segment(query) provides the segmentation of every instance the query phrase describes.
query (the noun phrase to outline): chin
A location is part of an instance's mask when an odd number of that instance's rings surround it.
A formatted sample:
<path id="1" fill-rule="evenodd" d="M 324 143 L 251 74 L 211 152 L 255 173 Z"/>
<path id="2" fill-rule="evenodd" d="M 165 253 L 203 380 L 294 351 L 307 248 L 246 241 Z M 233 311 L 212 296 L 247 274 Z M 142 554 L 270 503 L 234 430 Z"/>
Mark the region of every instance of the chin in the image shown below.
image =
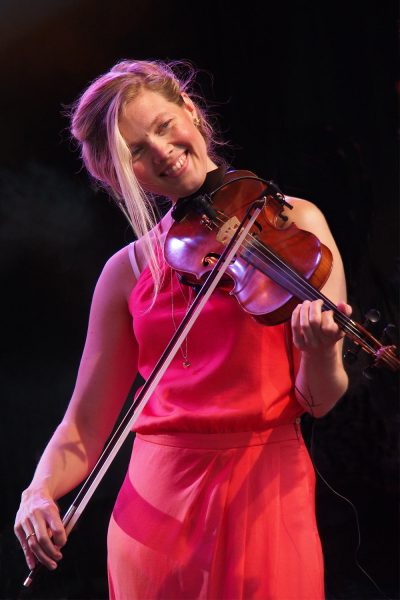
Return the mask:
<path id="1" fill-rule="evenodd" d="M 192 194 L 196 192 L 203 184 L 206 178 L 207 173 L 205 172 L 201 174 L 201 175 L 197 174 L 182 186 L 182 190 L 185 191 L 183 195 L 187 196 Z"/>

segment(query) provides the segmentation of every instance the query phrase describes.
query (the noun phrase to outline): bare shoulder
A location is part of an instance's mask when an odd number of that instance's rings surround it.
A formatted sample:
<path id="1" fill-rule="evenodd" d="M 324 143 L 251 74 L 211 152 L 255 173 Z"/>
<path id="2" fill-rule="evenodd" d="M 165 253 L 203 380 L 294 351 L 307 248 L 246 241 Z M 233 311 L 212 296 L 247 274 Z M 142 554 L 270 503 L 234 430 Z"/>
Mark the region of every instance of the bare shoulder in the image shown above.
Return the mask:
<path id="1" fill-rule="evenodd" d="M 287 202 L 293 207 L 292 210 L 286 208 L 285 213 L 288 217 L 288 225 L 293 223 L 300 229 L 313 233 L 324 243 L 330 247 L 335 244 L 329 226 L 323 213 L 315 204 L 307 200 L 295 197 L 286 197 Z"/>
<path id="2" fill-rule="evenodd" d="M 97 283 L 96 287 L 96 291 L 101 290 L 103 294 L 113 298 L 116 302 L 121 301 L 125 302 L 128 299 L 131 292 L 136 283 L 136 278 L 133 272 L 129 256 L 129 245 L 122 248 L 109 258 L 104 266 Z"/>
<path id="3" fill-rule="evenodd" d="M 298 227 L 306 229 L 305 225 L 309 225 L 312 226 L 327 222 L 322 212 L 313 202 L 301 198 L 285 196 L 287 201 L 292 207 L 292 210 L 288 209 L 284 212 L 289 218 L 289 222 L 294 222 Z"/>

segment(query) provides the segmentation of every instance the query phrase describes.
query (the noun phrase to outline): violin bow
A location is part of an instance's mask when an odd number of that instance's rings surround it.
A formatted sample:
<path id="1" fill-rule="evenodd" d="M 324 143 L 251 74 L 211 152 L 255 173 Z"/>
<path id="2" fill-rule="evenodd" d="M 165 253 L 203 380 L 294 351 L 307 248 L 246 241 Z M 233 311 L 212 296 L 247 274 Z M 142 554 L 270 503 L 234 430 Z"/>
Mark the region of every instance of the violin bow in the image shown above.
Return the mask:
<path id="1" fill-rule="evenodd" d="M 265 205 L 265 195 L 253 202 L 241 222 L 235 225 L 235 231 L 226 247 L 201 287 L 188 310 L 137 397 L 129 408 L 101 454 L 96 464 L 86 479 L 77 495 L 63 517 L 62 522 L 68 535 L 77 522 L 104 476 L 125 440 L 128 436 L 162 377 L 197 319 L 206 303 L 227 269 Z M 30 587 L 37 573 L 43 567 L 39 562 L 31 571 L 23 583 L 23 587 Z"/>

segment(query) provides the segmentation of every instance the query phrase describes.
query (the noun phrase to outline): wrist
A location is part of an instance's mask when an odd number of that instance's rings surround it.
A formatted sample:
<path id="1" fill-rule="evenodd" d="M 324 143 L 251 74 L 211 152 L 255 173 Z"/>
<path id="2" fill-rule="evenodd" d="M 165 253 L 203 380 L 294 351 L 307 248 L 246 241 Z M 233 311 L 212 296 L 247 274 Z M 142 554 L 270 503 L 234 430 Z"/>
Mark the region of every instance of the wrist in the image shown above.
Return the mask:
<path id="1" fill-rule="evenodd" d="M 49 482 L 46 477 L 46 479 L 39 481 L 33 480 L 30 484 L 22 493 L 22 498 L 26 499 L 27 498 L 37 495 L 52 497 L 51 488 Z"/>
<path id="2" fill-rule="evenodd" d="M 333 346 L 330 346 L 314 348 L 301 351 L 301 360 L 306 363 L 311 363 L 326 364 L 328 368 L 340 363 L 340 356 L 336 345 Z"/>

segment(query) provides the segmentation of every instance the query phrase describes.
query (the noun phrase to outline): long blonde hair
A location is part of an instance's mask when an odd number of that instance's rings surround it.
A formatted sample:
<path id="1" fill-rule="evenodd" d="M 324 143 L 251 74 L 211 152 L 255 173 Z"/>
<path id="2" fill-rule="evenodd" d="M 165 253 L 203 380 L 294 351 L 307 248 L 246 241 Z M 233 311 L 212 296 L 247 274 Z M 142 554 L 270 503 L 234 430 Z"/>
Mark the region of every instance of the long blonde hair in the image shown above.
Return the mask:
<path id="1" fill-rule="evenodd" d="M 179 61 L 172 62 L 123 60 L 92 82 L 76 102 L 71 111 L 71 133 L 80 145 L 82 159 L 90 175 L 112 195 L 131 224 L 136 237 L 143 237 L 145 255 L 152 273 L 154 282 L 154 297 L 156 296 L 161 282 L 161 273 L 158 260 L 160 256 L 156 229 L 155 244 L 148 234 L 155 226 L 157 219 L 154 207 L 154 199 L 142 189 L 133 172 L 131 153 L 119 129 L 119 119 L 126 104 L 136 98 L 142 88 L 160 93 L 169 101 L 182 105 L 182 92 L 189 93 L 194 101 L 200 122 L 199 129 L 205 140 L 209 156 L 217 164 L 222 162 L 215 152 L 216 146 L 223 143 L 217 140 L 202 99 L 190 89 L 197 72 L 189 62 Z M 186 72 L 186 77 L 178 77 L 177 72 Z"/>

